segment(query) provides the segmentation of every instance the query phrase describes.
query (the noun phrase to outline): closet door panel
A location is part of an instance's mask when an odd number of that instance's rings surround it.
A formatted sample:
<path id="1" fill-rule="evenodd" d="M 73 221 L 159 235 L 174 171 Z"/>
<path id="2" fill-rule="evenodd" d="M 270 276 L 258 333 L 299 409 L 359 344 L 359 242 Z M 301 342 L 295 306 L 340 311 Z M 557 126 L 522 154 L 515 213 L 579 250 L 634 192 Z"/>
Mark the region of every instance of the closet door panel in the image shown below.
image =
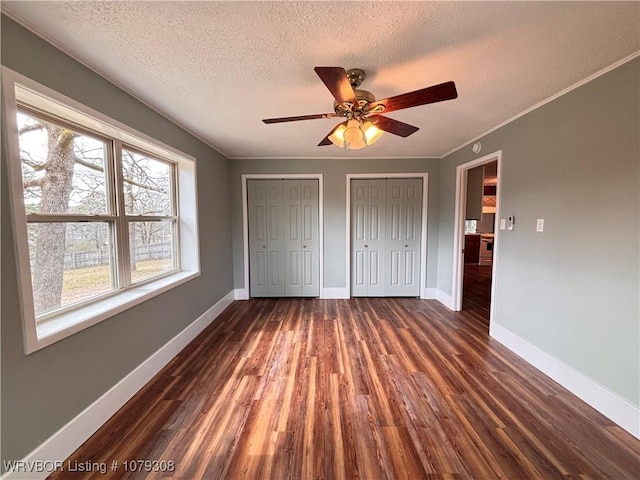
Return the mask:
<path id="1" fill-rule="evenodd" d="M 368 236 L 365 249 L 367 253 L 367 262 L 365 270 L 368 279 L 367 286 L 367 296 L 385 296 L 386 270 L 385 260 L 386 230 L 386 223 L 385 219 L 386 215 L 386 193 L 387 183 L 385 179 L 376 179 L 374 180 L 369 180 L 368 192 L 367 213 L 368 226 L 367 230 Z"/>
<path id="2" fill-rule="evenodd" d="M 386 234 L 385 253 L 386 275 L 384 289 L 384 296 L 402 296 L 404 289 L 404 252 L 405 218 L 404 205 L 405 189 L 404 179 L 387 179 L 387 184 L 386 207 Z"/>
<path id="3" fill-rule="evenodd" d="M 261 181 L 248 181 L 247 185 L 248 189 L 249 251 L 250 273 L 250 290 L 252 295 L 259 296 L 264 296 L 268 295 L 267 250 L 267 216 L 266 191 L 267 185 Z"/>
<path id="4" fill-rule="evenodd" d="M 401 296 L 420 296 L 420 249 L 422 229 L 422 180 L 418 179 L 404 179 L 403 212 L 403 226 L 402 230 L 403 234 L 403 251 L 402 274 L 403 282 Z"/>
<path id="5" fill-rule="evenodd" d="M 301 219 L 300 226 L 300 234 L 302 246 L 301 262 L 302 296 L 317 297 L 320 293 L 320 262 L 319 251 L 320 247 L 319 230 L 319 184 L 318 180 L 300 180 L 300 187 L 301 196 L 300 205 Z"/>
<path id="6" fill-rule="evenodd" d="M 303 269 L 302 260 L 303 254 L 302 250 L 301 225 L 301 203 L 300 180 L 283 180 L 283 195 L 284 213 L 283 226 L 285 234 L 284 248 L 285 254 L 284 263 L 285 261 L 285 296 L 302 296 L 302 279 Z"/>
<path id="7" fill-rule="evenodd" d="M 367 265 L 369 262 L 367 249 L 368 247 L 368 233 L 369 227 L 368 208 L 369 180 L 352 180 L 351 187 L 351 281 L 351 296 L 366 296 L 368 291 L 367 287 L 368 283 L 368 269 Z"/>
<path id="8" fill-rule="evenodd" d="M 248 198 L 250 295 L 256 297 L 302 296 L 319 296 L 319 275 L 320 271 L 319 258 L 319 182 L 315 180 L 248 180 L 247 185 Z"/>
<path id="9" fill-rule="evenodd" d="M 285 296 L 285 268 L 284 264 L 285 256 L 284 227 L 283 190 L 282 181 L 276 181 L 270 180 L 266 182 L 267 223 L 267 285 L 268 289 L 267 296 Z"/>
<path id="10" fill-rule="evenodd" d="M 395 178 L 393 179 L 368 179 L 351 180 L 351 296 L 420 296 L 420 249 L 422 226 L 422 179 Z"/>

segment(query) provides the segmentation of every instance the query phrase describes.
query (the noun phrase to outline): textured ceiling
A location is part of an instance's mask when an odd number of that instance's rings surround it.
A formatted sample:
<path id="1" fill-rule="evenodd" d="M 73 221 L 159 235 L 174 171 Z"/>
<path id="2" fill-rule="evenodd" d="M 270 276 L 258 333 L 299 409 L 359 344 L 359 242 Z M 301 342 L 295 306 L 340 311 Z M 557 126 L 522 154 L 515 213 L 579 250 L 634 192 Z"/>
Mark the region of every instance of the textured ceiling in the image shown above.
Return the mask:
<path id="1" fill-rule="evenodd" d="M 16 2 L 2 1 L 2 10 L 201 138 L 228 157 L 300 158 L 323 157 L 438 157 L 640 49 L 640 3 L 636 2 L 141 2 Z M 380 99 L 453 79 L 458 87 L 459 99 L 390 113 L 390 117 L 418 126 L 420 130 L 406 140 L 386 133 L 375 145 L 359 151 L 343 151 L 333 146 L 315 146 L 337 122 L 335 118 L 264 126 L 262 118 L 332 112 L 332 97 L 313 70 L 314 65 L 364 69 L 368 75 L 362 87 Z"/>

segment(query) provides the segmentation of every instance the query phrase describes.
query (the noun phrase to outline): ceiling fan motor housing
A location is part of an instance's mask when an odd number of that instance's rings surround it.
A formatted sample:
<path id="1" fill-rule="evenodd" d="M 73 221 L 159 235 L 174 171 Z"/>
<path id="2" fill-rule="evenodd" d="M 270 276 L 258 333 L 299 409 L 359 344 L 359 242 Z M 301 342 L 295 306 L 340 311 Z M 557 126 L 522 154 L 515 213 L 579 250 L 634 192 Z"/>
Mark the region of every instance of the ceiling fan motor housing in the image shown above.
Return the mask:
<path id="1" fill-rule="evenodd" d="M 359 105 L 357 107 L 338 103 L 337 101 L 334 101 L 334 110 L 336 114 L 343 117 L 347 117 L 351 113 L 355 113 L 358 111 L 364 111 L 367 105 L 376 101 L 375 96 L 370 92 L 365 90 L 355 89 L 354 88 L 354 92 Z"/>
<path id="2" fill-rule="evenodd" d="M 359 105 L 351 105 L 350 103 L 342 104 L 334 100 L 334 110 L 337 115 L 344 117 L 358 117 L 362 116 L 366 106 L 370 103 L 375 102 L 375 97 L 371 92 L 364 90 L 360 90 L 357 88 L 361 85 L 365 78 L 365 72 L 361 69 L 351 69 L 346 71 L 346 75 L 349 82 L 352 87 Z"/>

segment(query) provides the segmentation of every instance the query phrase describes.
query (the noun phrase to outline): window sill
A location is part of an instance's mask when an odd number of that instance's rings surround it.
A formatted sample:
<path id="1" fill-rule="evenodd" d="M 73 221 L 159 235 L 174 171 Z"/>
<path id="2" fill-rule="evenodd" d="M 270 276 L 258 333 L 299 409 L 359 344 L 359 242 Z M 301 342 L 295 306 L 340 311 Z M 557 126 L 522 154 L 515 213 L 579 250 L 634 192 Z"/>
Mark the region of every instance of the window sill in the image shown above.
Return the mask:
<path id="1" fill-rule="evenodd" d="M 176 273 L 142 285 L 127 290 L 78 308 L 74 310 L 40 322 L 36 327 L 37 338 L 34 344 L 26 345 L 26 353 L 30 354 L 98 323 L 178 286 L 200 275 L 199 271 L 181 271 Z"/>

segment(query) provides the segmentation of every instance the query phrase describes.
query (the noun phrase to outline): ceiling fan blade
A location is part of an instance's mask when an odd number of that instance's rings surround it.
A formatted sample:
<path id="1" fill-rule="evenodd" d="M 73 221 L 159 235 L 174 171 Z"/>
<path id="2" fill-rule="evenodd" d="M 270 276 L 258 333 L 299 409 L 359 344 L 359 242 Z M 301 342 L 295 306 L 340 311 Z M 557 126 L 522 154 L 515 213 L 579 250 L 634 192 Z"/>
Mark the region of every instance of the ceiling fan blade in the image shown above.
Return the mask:
<path id="1" fill-rule="evenodd" d="M 334 144 L 329 139 L 329 138 L 340 126 L 345 124 L 347 122 L 341 122 L 332 129 L 327 135 L 318 145 L 319 146 L 325 146 Z"/>
<path id="2" fill-rule="evenodd" d="M 397 110 L 409 108 L 413 107 L 457 98 L 457 90 L 453 81 L 447 82 L 415 91 L 376 101 L 369 104 L 368 109 L 369 111 L 373 110 L 376 106 L 381 105 L 385 107 L 383 111 L 385 113 Z"/>
<path id="3" fill-rule="evenodd" d="M 377 128 L 386 132 L 406 138 L 419 130 L 419 128 L 391 118 L 379 115 L 375 115 L 368 118 Z"/>
<path id="4" fill-rule="evenodd" d="M 315 67 L 314 70 L 329 90 L 339 104 L 349 102 L 354 105 L 358 105 L 358 103 L 353 89 L 348 79 L 347 74 L 345 69 L 341 67 Z"/>
<path id="5" fill-rule="evenodd" d="M 296 121 L 316 119 L 327 118 L 334 118 L 338 116 L 334 113 L 326 113 L 324 114 L 316 114 L 300 116 L 285 117 L 277 118 L 263 119 L 262 121 L 266 124 L 279 123 Z"/>

